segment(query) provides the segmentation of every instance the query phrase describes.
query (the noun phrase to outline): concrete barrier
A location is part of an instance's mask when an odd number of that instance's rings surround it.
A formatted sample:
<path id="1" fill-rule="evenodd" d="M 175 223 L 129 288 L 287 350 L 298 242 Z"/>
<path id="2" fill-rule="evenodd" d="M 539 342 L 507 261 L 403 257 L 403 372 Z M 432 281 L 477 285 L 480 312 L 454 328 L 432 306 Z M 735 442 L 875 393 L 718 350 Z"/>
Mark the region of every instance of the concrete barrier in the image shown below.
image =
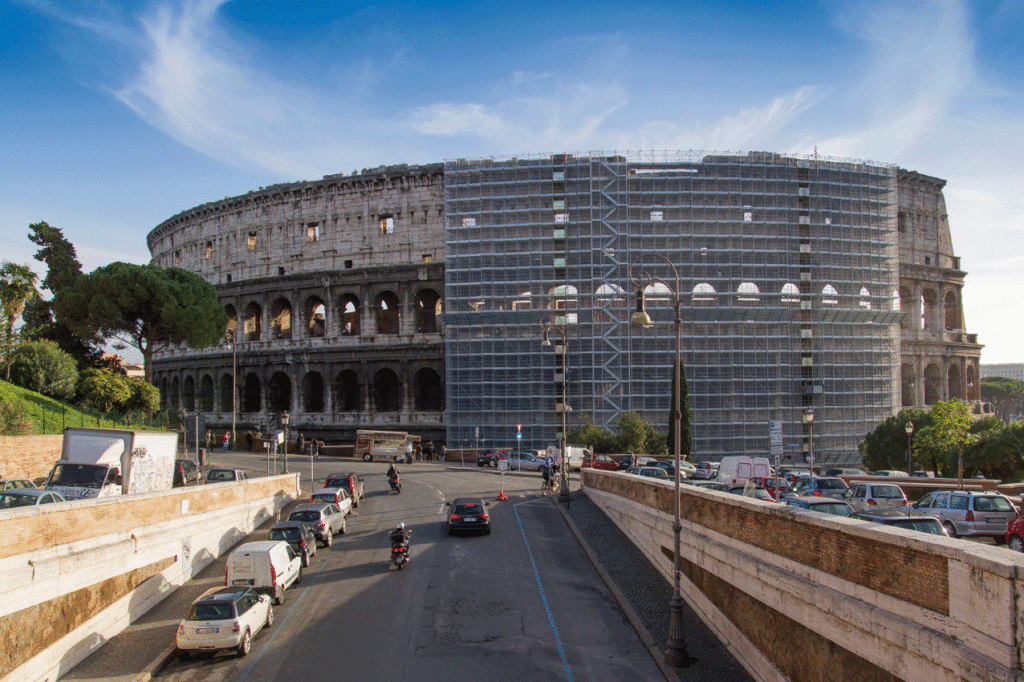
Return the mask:
<path id="1" fill-rule="evenodd" d="M 1024 556 L 1006 549 L 886 527 L 845 518 L 827 516 L 721 492 L 684 485 L 681 496 L 681 591 L 692 608 L 730 645 L 748 670 L 759 680 L 803 680 L 814 682 L 838 679 L 996 682 L 1024 679 L 1021 673 L 1022 611 L 1016 596 L 1024 592 Z M 673 567 L 673 484 L 635 476 L 587 469 L 583 471 L 584 490 L 671 581 Z"/>
<path id="2" fill-rule="evenodd" d="M 86 500 L 7 511 L 0 517 L 0 602 L 0 677 L 4 682 L 54 680 L 240 541 L 249 531 L 275 515 L 299 494 L 298 475 L 292 474 L 178 489 L 129 497 Z"/>

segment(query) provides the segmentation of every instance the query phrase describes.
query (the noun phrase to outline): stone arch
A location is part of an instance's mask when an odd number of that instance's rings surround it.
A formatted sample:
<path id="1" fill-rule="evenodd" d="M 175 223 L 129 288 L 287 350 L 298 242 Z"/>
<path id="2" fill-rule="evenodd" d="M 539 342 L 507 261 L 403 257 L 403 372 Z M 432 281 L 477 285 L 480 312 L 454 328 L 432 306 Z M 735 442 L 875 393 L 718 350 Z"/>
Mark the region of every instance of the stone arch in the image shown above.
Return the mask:
<path id="1" fill-rule="evenodd" d="M 914 311 L 915 309 L 912 292 L 908 287 L 900 286 L 898 291 L 899 293 L 899 300 L 900 310 L 906 313 L 901 322 L 901 329 L 906 330 L 910 330 L 915 328 Z"/>
<path id="2" fill-rule="evenodd" d="M 225 331 L 224 338 L 237 339 L 236 334 L 235 336 L 237 325 L 237 312 L 235 308 L 232 304 L 227 304 L 223 307 L 225 312 L 228 317 L 228 322 Z"/>
<path id="3" fill-rule="evenodd" d="M 325 408 L 324 381 L 322 375 L 316 371 L 310 371 L 304 375 L 302 385 L 302 410 L 308 413 L 316 413 L 323 412 Z"/>
<path id="4" fill-rule="evenodd" d="M 267 408 L 272 412 L 278 413 L 291 410 L 292 384 L 290 379 L 286 373 L 282 372 L 276 372 L 271 375 L 268 389 Z"/>
<path id="5" fill-rule="evenodd" d="M 947 395 L 951 398 L 965 398 L 964 393 L 961 387 L 962 383 L 961 371 L 959 365 L 953 363 L 948 367 L 947 374 Z"/>
<path id="6" fill-rule="evenodd" d="M 434 411 L 439 412 L 444 410 L 445 404 L 444 390 L 441 378 L 434 369 L 428 367 L 420 369 L 414 373 L 412 385 L 414 409 L 418 411 Z"/>
<path id="7" fill-rule="evenodd" d="M 262 395 L 261 384 L 258 376 L 254 373 L 248 373 L 245 377 L 244 381 L 242 399 L 242 412 L 249 413 L 257 413 L 262 411 Z"/>
<path id="8" fill-rule="evenodd" d="M 220 381 L 219 396 L 220 412 L 232 411 L 234 407 L 232 398 L 234 389 L 232 377 L 231 373 L 224 373 L 221 377 Z"/>
<path id="9" fill-rule="evenodd" d="M 692 288 L 692 300 L 695 305 L 712 305 L 716 304 L 718 294 L 714 286 L 707 282 L 699 282 Z"/>
<path id="10" fill-rule="evenodd" d="M 170 404 L 174 411 L 178 411 L 180 404 L 180 379 L 176 376 L 171 379 Z"/>
<path id="11" fill-rule="evenodd" d="M 199 411 L 206 412 L 210 412 L 214 411 L 214 383 L 211 374 L 203 374 L 200 381 L 198 397 Z"/>
<path id="12" fill-rule="evenodd" d="M 324 337 L 326 333 L 326 322 L 325 318 L 326 310 L 323 300 L 316 296 L 310 296 L 306 301 L 303 307 L 303 318 L 306 336 L 312 338 L 317 338 Z"/>
<path id="13" fill-rule="evenodd" d="M 923 330 L 934 330 L 936 321 L 937 293 L 932 289 L 925 289 L 921 295 L 921 324 L 920 328 Z"/>
<path id="14" fill-rule="evenodd" d="M 271 307 L 271 333 L 273 339 L 292 339 L 292 314 L 290 301 L 284 297 L 280 297 L 274 301 Z"/>
<path id="15" fill-rule="evenodd" d="M 373 377 L 372 396 L 374 408 L 377 412 L 400 412 L 402 402 L 402 388 L 397 373 L 389 368 L 383 368 L 375 373 Z"/>
<path id="16" fill-rule="evenodd" d="M 902 406 L 914 406 L 915 401 L 914 382 L 914 368 L 912 364 L 903 364 L 901 367 L 901 402 Z"/>
<path id="17" fill-rule="evenodd" d="M 926 367 L 924 379 L 925 383 L 925 405 L 933 405 L 943 400 L 942 392 L 943 386 L 943 379 L 941 370 L 937 364 L 932 363 Z"/>
<path id="18" fill-rule="evenodd" d="M 972 364 L 968 364 L 965 371 L 966 377 L 967 399 L 971 401 L 976 401 L 981 399 L 980 388 L 976 367 Z"/>
<path id="19" fill-rule="evenodd" d="M 960 317 L 960 308 L 956 294 L 952 291 L 947 291 L 944 297 L 944 327 L 946 331 L 954 330 L 958 330 L 963 328 Z"/>
<path id="20" fill-rule="evenodd" d="M 160 392 L 160 404 L 165 408 L 168 406 L 169 402 L 168 380 L 167 380 L 166 376 L 160 378 L 159 382 Z"/>
<path id="21" fill-rule="evenodd" d="M 347 412 L 361 411 L 362 406 L 362 397 L 361 386 L 358 374 L 349 368 L 341 371 L 334 380 L 334 411 Z"/>
<path id="22" fill-rule="evenodd" d="M 376 296 L 375 308 L 377 316 L 377 333 L 384 335 L 395 335 L 399 334 L 400 315 L 400 303 L 397 295 L 390 291 L 384 291 Z"/>
<path id="23" fill-rule="evenodd" d="M 245 340 L 250 341 L 259 341 L 262 337 L 262 308 L 257 302 L 251 302 L 246 306 L 245 318 L 243 322 Z"/>
<path id="24" fill-rule="evenodd" d="M 344 294 L 339 301 L 340 316 L 340 334 L 344 336 L 360 336 L 360 326 L 361 310 L 359 298 L 353 294 Z"/>
<path id="25" fill-rule="evenodd" d="M 434 289 L 421 289 L 416 296 L 416 332 L 421 333 L 435 333 L 438 331 L 437 324 L 438 317 L 442 311 L 442 301 L 440 296 Z"/>
<path id="26" fill-rule="evenodd" d="M 182 389 L 182 408 L 187 411 L 195 411 L 196 400 L 195 387 L 195 379 L 191 376 L 186 376 L 183 382 Z"/>

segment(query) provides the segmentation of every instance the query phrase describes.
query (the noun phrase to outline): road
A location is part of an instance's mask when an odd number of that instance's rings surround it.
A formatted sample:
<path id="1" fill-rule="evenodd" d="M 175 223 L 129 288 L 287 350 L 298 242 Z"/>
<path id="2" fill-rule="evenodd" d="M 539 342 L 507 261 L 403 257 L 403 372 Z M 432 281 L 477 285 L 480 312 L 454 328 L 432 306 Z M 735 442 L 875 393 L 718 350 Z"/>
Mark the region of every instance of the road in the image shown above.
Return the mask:
<path id="1" fill-rule="evenodd" d="M 320 550 L 305 573 L 303 584 L 288 590 L 284 604 L 276 608 L 274 625 L 256 636 L 248 658 L 221 653 L 172 661 L 158 679 L 251 682 L 321 679 L 328 670 L 333 678 L 427 682 L 457 679 L 490 680 L 586 680 L 590 682 L 665 679 L 549 499 L 538 496 L 540 480 L 538 473 L 499 473 L 493 470 L 429 463 L 403 467 L 403 494 L 389 493 L 384 463 L 318 461 L 314 465 L 317 483 L 334 471 L 355 471 L 366 478 L 366 497 L 350 518 L 347 535 L 336 537 L 333 548 Z M 478 496 L 490 504 L 492 532 L 489 536 L 449 537 L 446 532 L 446 502 L 461 496 Z M 387 532 L 401 520 L 413 531 L 410 562 L 401 572 L 390 566 Z M 215 465 L 242 466 L 265 475 L 267 462 L 260 456 L 215 452 Z M 309 459 L 289 461 L 290 469 L 303 472 L 304 488 L 309 485 Z M 215 566 L 199 577 L 214 587 L 223 581 Z M 496 499 L 503 486 L 510 499 L 501 503 Z"/>

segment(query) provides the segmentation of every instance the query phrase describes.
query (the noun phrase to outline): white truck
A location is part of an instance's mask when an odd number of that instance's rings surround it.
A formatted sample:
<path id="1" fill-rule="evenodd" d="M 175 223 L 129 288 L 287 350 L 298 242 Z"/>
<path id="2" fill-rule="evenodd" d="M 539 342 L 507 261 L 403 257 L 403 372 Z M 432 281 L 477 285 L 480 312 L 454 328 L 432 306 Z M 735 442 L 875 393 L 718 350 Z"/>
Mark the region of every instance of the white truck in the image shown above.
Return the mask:
<path id="1" fill-rule="evenodd" d="M 772 476 L 770 462 L 766 457 L 748 456 L 724 456 L 720 462 L 717 477 L 717 481 L 728 484 L 741 484 L 752 478 L 768 478 Z"/>
<path id="2" fill-rule="evenodd" d="M 67 427 L 64 432 L 61 457 L 55 464 L 47 480 L 45 488 L 58 492 L 68 500 L 104 497 L 171 489 L 179 433 L 79 427 Z"/>
<path id="3" fill-rule="evenodd" d="M 566 449 L 568 453 L 567 465 L 570 470 L 579 471 L 582 466 L 584 456 L 591 454 L 590 450 L 585 447 L 568 445 Z M 561 449 L 556 446 L 549 446 L 546 451 L 538 451 L 539 456 L 543 459 L 551 456 L 554 460 L 556 466 L 560 466 L 561 460 Z"/>

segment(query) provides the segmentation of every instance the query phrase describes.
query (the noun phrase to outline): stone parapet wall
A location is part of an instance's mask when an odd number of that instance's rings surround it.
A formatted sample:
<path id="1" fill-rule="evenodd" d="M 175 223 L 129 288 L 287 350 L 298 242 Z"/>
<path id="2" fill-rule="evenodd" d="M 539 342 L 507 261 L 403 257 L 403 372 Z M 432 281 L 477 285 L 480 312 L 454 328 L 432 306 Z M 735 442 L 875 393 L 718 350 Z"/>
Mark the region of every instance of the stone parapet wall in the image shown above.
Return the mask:
<path id="1" fill-rule="evenodd" d="M 60 457 L 62 446 L 62 435 L 9 436 L 0 436 L 0 477 L 5 479 L 24 478 L 35 480 L 47 477 L 56 461 Z"/>
<path id="2" fill-rule="evenodd" d="M 843 670 L 842 678 L 873 680 L 985 681 L 1021 679 L 1019 613 L 1015 596 L 1022 591 L 1024 556 L 1000 548 L 895 529 L 849 519 L 825 516 L 730 494 L 686 486 L 681 493 L 680 561 L 682 592 L 693 609 L 737 651 L 737 655 L 758 680 L 835 680 L 835 671 Z M 617 473 L 588 470 L 583 471 L 584 490 L 671 581 L 673 568 L 673 485 Z"/>
<path id="3" fill-rule="evenodd" d="M 61 503 L 38 509 L 10 510 L 0 518 L 0 631 L 0 682 L 54 680 L 86 657 L 99 644 L 113 636 L 240 541 L 257 526 L 270 519 L 299 494 L 298 477 L 292 474 L 178 489 L 129 497 Z"/>

